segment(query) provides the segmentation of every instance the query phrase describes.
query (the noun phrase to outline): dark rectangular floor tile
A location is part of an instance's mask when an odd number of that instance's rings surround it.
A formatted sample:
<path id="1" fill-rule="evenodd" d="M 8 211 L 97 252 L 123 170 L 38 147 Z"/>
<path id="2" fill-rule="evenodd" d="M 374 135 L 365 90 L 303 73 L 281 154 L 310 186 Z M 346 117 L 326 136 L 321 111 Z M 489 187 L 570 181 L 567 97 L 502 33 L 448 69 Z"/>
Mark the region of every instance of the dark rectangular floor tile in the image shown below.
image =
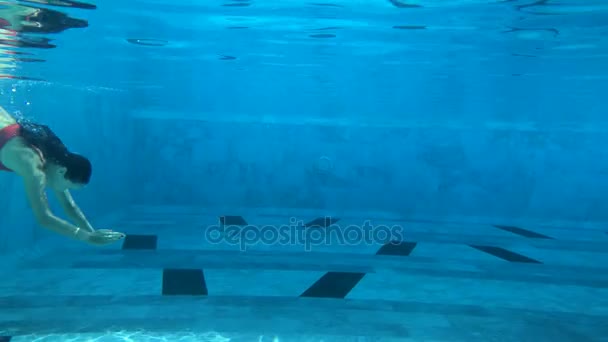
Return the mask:
<path id="1" fill-rule="evenodd" d="M 11 336 L 0 336 L 0 342 L 10 342 L 12 338 Z"/>
<path id="2" fill-rule="evenodd" d="M 536 263 L 541 264 L 541 262 L 527 257 L 517 253 L 510 251 L 500 247 L 474 245 L 470 245 L 470 247 L 474 248 L 481 251 L 497 257 L 510 262 L 529 263 Z"/>
<path id="3" fill-rule="evenodd" d="M 157 241 L 158 239 L 156 235 L 127 235 L 124 240 L 122 247 L 123 250 L 157 250 Z"/>
<path id="4" fill-rule="evenodd" d="M 326 228 L 336 223 L 340 220 L 339 218 L 325 217 L 319 217 L 305 224 L 305 227 L 319 227 Z"/>
<path id="5" fill-rule="evenodd" d="M 221 225 L 228 226 L 246 226 L 247 224 L 246 220 L 241 216 L 221 216 L 219 217 L 220 223 Z"/>
<path id="6" fill-rule="evenodd" d="M 376 255 L 405 256 L 409 256 L 417 245 L 418 244 L 414 242 L 410 242 L 397 241 L 391 242 L 384 245 L 376 252 Z"/>
<path id="7" fill-rule="evenodd" d="M 335 298 L 345 298 L 350 292 L 359 282 L 365 275 L 365 273 L 337 272 L 329 272 L 324 275 L 303 293 L 299 296 L 302 297 Z"/>
<path id="8" fill-rule="evenodd" d="M 524 237 L 531 238 L 549 239 L 553 239 L 554 238 L 522 228 L 512 226 L 494 225 L 496 228 L 516 234 Z"/>
<path id="9" fill-rule="evenodd" d="M 193 296 L 200 295 L 208 295 L 207 287 L 203 271 L 200 269 L 163 269 L 162 294 L 165 295 L 189 295 Z"/>

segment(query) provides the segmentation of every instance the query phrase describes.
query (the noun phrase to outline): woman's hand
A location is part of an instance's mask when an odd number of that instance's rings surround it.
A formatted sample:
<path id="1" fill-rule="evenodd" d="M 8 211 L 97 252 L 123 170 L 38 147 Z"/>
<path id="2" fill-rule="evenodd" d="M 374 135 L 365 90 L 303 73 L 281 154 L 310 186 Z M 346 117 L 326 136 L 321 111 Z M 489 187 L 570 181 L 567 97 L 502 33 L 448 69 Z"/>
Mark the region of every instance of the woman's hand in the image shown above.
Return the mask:
<path id="1" fill-rule="evenodd" d="M 105 229 L 100 229 L 89 233 L 85 241 L 91 244 L 96 245 L 105 245 L 113 243 L 124 238 L 126 234 Z"/>

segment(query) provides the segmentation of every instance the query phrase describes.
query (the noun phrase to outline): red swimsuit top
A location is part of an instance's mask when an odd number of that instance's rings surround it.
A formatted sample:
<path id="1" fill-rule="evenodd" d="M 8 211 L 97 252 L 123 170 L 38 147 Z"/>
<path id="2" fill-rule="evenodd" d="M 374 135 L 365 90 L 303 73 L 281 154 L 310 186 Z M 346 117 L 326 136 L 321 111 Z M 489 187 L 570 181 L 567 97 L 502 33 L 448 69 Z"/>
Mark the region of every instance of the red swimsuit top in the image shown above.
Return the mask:
<path id="1" fill-rule="evenodd" d="M 5 144 L 13 138 L 20 135 L 20 125 L 18 124 L 13 124 L 8 126 L 7 126 L 0 130 L 0 151 L 4 146 Z M 0 160 L 0 170 L 5 171 L 12 172 L 12 170 L 8 169 Z"/>

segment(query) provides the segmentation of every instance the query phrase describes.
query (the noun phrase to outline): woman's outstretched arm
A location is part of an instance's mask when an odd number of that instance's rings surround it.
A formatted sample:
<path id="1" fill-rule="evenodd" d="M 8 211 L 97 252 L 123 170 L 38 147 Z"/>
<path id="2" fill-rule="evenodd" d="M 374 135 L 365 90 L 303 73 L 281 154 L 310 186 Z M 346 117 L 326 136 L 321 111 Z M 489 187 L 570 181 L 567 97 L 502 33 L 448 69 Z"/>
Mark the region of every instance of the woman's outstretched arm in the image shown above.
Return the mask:
<path id="1" fill-rule="evenodd" d="M 26 195 L 35 217 L 37 221 L 41 226 L 60 234 L 77 240 L 86 241 L 88 237 L 89 232 L 61 219 L 53 214 L 49 207 L 45 189 L 46 187 L 45 175 L 42 170 L 32 166 L 31 170 L 25 170 L 25 168 L 18 170 L 24 181 Z"/>
<path id="2" fill-rule="evenodd" d="M 62 191 L 54 191 L 55 194 L 61 206 L 68 217 L 81 228 L 89 232 L 93 232 L 95 230 L 86 217 L 80 208 L 78 207 L 73 198 L 68 190 Z"/>

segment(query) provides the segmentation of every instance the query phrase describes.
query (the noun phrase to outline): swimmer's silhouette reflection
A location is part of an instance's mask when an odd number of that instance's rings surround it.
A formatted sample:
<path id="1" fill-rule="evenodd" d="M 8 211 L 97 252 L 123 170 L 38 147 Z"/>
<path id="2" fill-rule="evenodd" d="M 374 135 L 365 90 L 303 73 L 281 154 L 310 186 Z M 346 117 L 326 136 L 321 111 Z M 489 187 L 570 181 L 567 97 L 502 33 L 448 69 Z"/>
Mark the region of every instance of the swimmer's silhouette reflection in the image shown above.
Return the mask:
<path id="1" fill-rule="evenodd" d="M 71 17 L 64 13 L 56 10 L 22 4 L 22 3 L 41 4 L 48 6 L 69 7 L 88 9 L 96 9 L 94 5 L 68 0 L 21 0 L 19 4 L 0 0 L 0 78 L 16 78 L 10 75 L 4 75 L 5 69 L 16 69 L 16 62 L 39 62 L 44 60 L 33 58 L 20 58 L 15 55 L 24 54 L 13 50 L 17 48 L 35 48 L 48 49 L 57 47 L 51 43 L 52 39 L 31 35 L 46 34 L 55 34 L 73 28 L 83 28 L 88 26 L 88 21 Z"/>
<path id="2" fill-rule="evenodd" d="M 13 4 L 6 7 L 6 3 L 0 2 L 0 28 L 20 33 L 58 33 L 71 28 L 82 28 L 88 26 L 88 22 L 84 20 L 72 18 L 66 14 L 55 10 Z"/>

